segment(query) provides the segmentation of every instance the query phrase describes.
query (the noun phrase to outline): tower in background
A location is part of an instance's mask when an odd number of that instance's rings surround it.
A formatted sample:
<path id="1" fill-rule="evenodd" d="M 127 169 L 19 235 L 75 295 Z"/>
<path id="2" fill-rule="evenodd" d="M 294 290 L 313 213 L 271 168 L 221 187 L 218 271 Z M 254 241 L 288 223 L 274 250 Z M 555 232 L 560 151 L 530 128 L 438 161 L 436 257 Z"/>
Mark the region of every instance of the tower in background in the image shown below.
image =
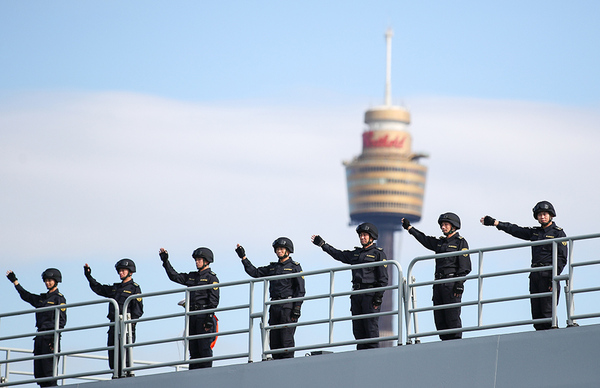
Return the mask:
<path id="1" fill-rule="evenodd" d="M 404 107 L 391 105 L 391 43 L 393 31 L 389 28 L 385 35 L 386 43 L 386 76 L 384 105 L 374 107 L 366 111 L 364 120 L 366 127 L 362 135 L 362 153 L 348 162 L 344 162 L 346 170 L 349 209 L 351 224 L 370 222 L 376 225 L 379 230 L 378 245 L 384 249 L 388 259 L 394 259 L 394 232 L 401 230 L 401 219 L 406 218 L 413 222 L 419 221 L 422 213 L 427 167 L 418 163 L 419 159 L 427 155 L 412 153 L 412 139 L 408 129 L 410 122 L 410 113 Z M 380 319 L 380 336 L 392 335 L 393 330 L 393 320 L 390 315 Z M 391 311 L 393 299 L 390 292 L 385 292 L 382 311 Z M 389 279 L 393 279 L 393 269 L 388 267 Z"/>

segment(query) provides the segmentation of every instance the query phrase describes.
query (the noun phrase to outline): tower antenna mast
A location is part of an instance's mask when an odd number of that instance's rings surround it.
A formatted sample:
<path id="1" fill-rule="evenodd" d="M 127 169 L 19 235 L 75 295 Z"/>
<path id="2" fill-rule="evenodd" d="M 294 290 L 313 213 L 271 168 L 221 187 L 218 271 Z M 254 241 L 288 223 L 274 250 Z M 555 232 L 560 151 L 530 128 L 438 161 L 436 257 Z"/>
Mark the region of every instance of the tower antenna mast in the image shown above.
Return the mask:
<path id="1" fill-rule="evenodd" d="M 386 44 L 386 72 L 385 95 L 385 106 L 392 106 L 391 95 L 391 49 L 392 51 L 391 41 L 393 36 L 393 32 L 392 28 L 388 28 L 385 34 Z"/>

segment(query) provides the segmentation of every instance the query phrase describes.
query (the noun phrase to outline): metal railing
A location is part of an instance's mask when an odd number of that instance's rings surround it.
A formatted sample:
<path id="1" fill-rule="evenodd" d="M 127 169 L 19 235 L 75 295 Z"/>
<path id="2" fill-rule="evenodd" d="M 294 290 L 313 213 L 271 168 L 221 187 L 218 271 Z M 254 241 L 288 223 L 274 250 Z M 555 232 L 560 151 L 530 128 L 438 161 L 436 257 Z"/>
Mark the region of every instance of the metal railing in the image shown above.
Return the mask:
<path id="1" fill-rule="evenodd" d="M 165 361 L 149 366 L 137 366 L 125 367 L 123 371 L 131 371 L 175 365 L 183 362 L 192 364 L 194 363 L 244 358 L 253 363 L 256 345 L 252 334 L 255 326 L 255 320 L 259 320 L 262 341 L 260 345 L 261 359 L 266 360 L 273 354 L 303 350 L 327 348 L 370 342 L 372 339 L 336 341 L 333 336 L 335 323 L 360 319 L 390 315 L 397 315 L 398 330 L 395 335 L 377 338 L 381 341 L 394 340 L 402 343 L 402 295 L 403 287 L 401 283 L 383 287 L 352 291 L 335 292 L 335 273 L 346 272 L 359 268 L 391 265 L 397 272 L 397 279 L 402 279 L 402 271 L 399 263 L 394 261 L 372 263 L 287 274 L 218 284 L 222 294 L 229 288 L 240 286 L 248 286 L 248 303 L 195 311 L 189 311 L 189 294 L 194 291 L 213 288 L 212 284 L 130 296 L 124 303 L 125 312 L 131 300 L 141 297 L 145 300 L 154 297 L 178 293 L 185 293 L 184 312 L 123 320 L 122 325 L 183 317 L 185 321 L 185 329 L 182 337 L 159 338 L 149 341 L 123 344 L 122 349 L 131 349 L 184 340 L 183 360 Z M 214 337 L 213 333 L 194 335 L 189 334 L 188 326 L 190 316 L 198 314 L 230 312 L 244 309 L 248 318 L 245 324 L 230 330 L 218 332 L 218 337 L 222 337 L 242 334 L 247 336 L 247 347 L 240 352 L 190 360 L 188 356 L 189 340 Z M 395 289 L 398 293 L 398 306 L 392 311 L 356 316 L 334 316 L 334 301 L 342 296 Z M 281 300 L 270 300 L 268 293 L 268 281 L 298 277 L 308 278 L 322 274 L 329 275 L 329 291 L 325 293 Z M 267 325 L 269 305 L 292 303 L 298 301 L 314 301 L 324 299 L 329 303 L 325 318 L 278 325 Z M 269 348 L 268 339 L 269 331 L 284 328 L 312 326 L 326 324 L 328 329 L 328 341 L 273 350 Z M 262 293 L 257 295 L 256 284 L 262 284 Z M 258 304 L 254 303 L 257 296 L 262 301 Z M 121 351 L 122 362 L 126 355 Z"/>
<path id="2" fill-rule="evenodd" d="M 54 357 L 55 375 L 44 380 L 56 379 L 96 380 L 117 377 L 117 370 L 108 368 L 105 357 L 93 354 L 115 348 L 115 357 L 120 357 L 124 372 L 158 373 L 157 368 L 173 368 L 179 370 L 197 362 L 216 361 L 223 365 L 230 363 L 251 362 L 269 359 L 273 354 L 329 348 L 344 349 L 349 346 L 374 341 L 370 339 L 353 340 L 348 325 L 352 320 L 393 315 L 397 326 L 390 335 L 379 337 L 377 341 L 392 341 L 400 345 L 416 342 L 422 337 L 459 332 L 471 332 L 549 322 L 554 326 L 558 326 L 556 302 L 551 318 L 533 320 L 529 318 L 509 320 L 512 315 L 506 315 L 498 322 L 485 322 L 488 306 L 502 306 L 507 303 L 523 301 L 538 297 L 552 296 L 554 302 L 558 301 L 558 283 L 565 281 L 565 301 L 568 325 L 575 325 L 575 320 L 600 317 L 600 310 L 593 305 L 593 311 L 576 314 L 574 299 L 600 291 L 600 286 L 575 288 L 573 284 L 593 267 L 600 268 L 600 260 L 574 260 L 575 242 L 588 240 L 599 242 L 600 234 L 588 235 L 460 251 L 472 255 L 475 270 L 466 277 L 417 282 L 414 276 L 421 264 L 430 264 L 437 258 L 456 256 L 456 252 L 418 257 L 411 261 L 405 278 L 398 262 L 390 261 L 340 267 L 240 281 L 220 283 L 221 300 L 218 308 L 191 312 L 189 304 L 190 292 L 216 286 L 206 285 L 133 295 L 124 302 L 125 312 L 133 299 L 143 297 L 146 307 L 161 302 L 159 298 L 183 293 L 185 302 L 182 310 L 165 313 L 165 309 L 146 308 L 146 315 L 138 319 L 116 316 L 114 322 L 89 322 L 91 316 L 83 315 L 85 324 L 74 327 L 56 328 L 46 333 L 55 335 L 55 341 L 63 334 L 63 349 L 45 356 L 31 356 L 29 351 L 5 347 L 6 359 L 0 361 L 0 366 L 3 370 L 0 386 L 35 383 L 43 379 L 25 379 L 12 381 L 12 376 L 30 376 L 31 372 L 18 370 L 10 366 L 44 357 Z M 196 339 L 214 337 L 214 333 L 190 335 L 188 328 L 191 316 L 213 312 L 221 318 L 218 340 L 213 357 L 189 360 L 189 342 Z M 546 267 L 507 269 L 484 271 L 484 267 L 495 267 L 499 262 L 492 252 L 513 254 L 520 249 L 544 244 L 553 244 L 553 265 Z M 355 268 L 391 265 L 397 273 L 397 283 L 384 287 L 352 291 L 346 277 L 341 286 L 335 284 L 341 273 L 348 273 Z M 508 295 L 505 289 L 490 287 L 494 281 L 552 269 L 554 286 L 552 292 L 531 295 L 527 293 Z M 459 329 L 418 331 L 418 315 L 439 309 L 459 306 L 475 310 L 474 318 L 463 312 L 467 320 L 476 321 Z M 458 280 L 467 280 L 462 302 L 450 305 L 416 307 L 417 288 Z M 347 296 L 375 291 L 393 292 L 396 297 L 392 310 L 357 316 L 337 311 L 347 305 Z M 268 293 L 268 281 L 290 278 L 304 276 L 309 294 L 301 298 L 270 301 Z M 115 327 L 115 344 L 85 349 L 66 340 L 76 333 L 110 327 Z M 281 325 L 268 325 L 268 310 L 271 305 L 303 301 L 303 316 L 298 322 Z M 152 347 L 170 346 L 174 343 L 183 343 L 183 353 L 173 357 L 164 352 L 159 355 L 160 361 L 132 361 L 132 365 L 126 365 L 126 352 L 138 354 L 152 354 Z M 111 302 L 117 312 L 117 303 L 111 298 L 52 307 L 0 314 L 0 320 L 19 315 L 32 315 L 41 311 L 67 307 L 70 318 L 79 313 L 80 307 Z M 269 350 L 269 331 L 288 327 L 298 328 L 295 347 Z M 563 274 L 557 275 L 557 244 L 567 242 L 569 250 L 568 262 Z M 126 326 L 137 324 L 138 342 L 125 341 Z M 70 360 L 99 360 L 103 365 L 85 369 Z M 39 333 L 29 332 L 2 336 L 0 331 L 0 341 L 32 337 Z M 183 335 L 169 335 L 173 327 L 183 325 Z M 477 280 L 476 297 L 470 286 L 473 280 Z M 483 292 L 490 289 L 500 294 L 490 296 Z M 25 357 L 14 357 L 14 353 L 27 353 Z M 149 312 L 164 312 L 150 317 Z M 63 362 L 59 373 L 58 363 Z"/>
<path id="3" fill-rule="evenodd" d="M 33 372 L 30 370 L 9 369 L 9 365 L 34 359 L 33 357 L 28 357 L 20 359 L 12 358 L 12 354 L 33 354 L 32 349 L 27 349 L 4 347 L 0 347 L 0 352 L 3 352 L 5 356 L 3 362 L 4 366 L 2 376 L 0 379 L 0 383 L 7 383 L 11 375 L 34 376 Z M 61 373 L 56 375 L 62 386 L 68 375 L 67 368 L 71 361 L 80 359 L 99 360 L 106 364 L 108 360 L 108 356 L 104 356 L 87 354 L 64 354 L 56 353 L 59 358 Z M 77 380 L 100 381 L 110 380 L 110 377 L 101 377 L 95 374 L 86 375 L 77 377 Z M 134 365 L 154 365 L 158 362 L 151 361 L 133 360 Z M 22 380 L 11 384 L 2 384 L 7 386 L 24 384 L 40 380 L 34 380 L 26 381 Z M 176 371 L 187 369 L 187 365 L 178 365 L 173 369 Z"/>
<path id="4" fill-rule="evenodd" d="M 373 339 L 353 340 L 347 339 L 335 340 L 336 324 L 359 319 L 391 315 L 397 316 L 398 330 L 388 336 L 380 337 L 376 341 L 402 341 L 403 286 L 401 282 L 387 286 L 353 291 L 348 289 L 350 283 L 345 281 L 340 292 L 335 287 L 336 274 L 363 267 L 392 266 L 397 274 L 396 279 L 403 279 L 400 264 L 394 260 L 352 266 L 347 266 L 217 284 L 221 293 L 221 302 L 218 308 L 193 311 L 189 308 L 190 292 L 215 287 L 213 284 L 132 295 L 124 303 L 123 311 L 127 312 L 132 299 L 143 298 L 146 303 L 153 298 L 164 297 L 173 294 L 184 294 L 184 311 L 150 316 L 146 315 L 134 320 L 117 314 L 114 322 L 97 323 L 49 331 L 59 334 L 115 326 L 115 343 L 111 346 L 55 351 L 53 355 L 15 358 L 10 354 L 18 349 L 6 348 L 6 360 L 0 360 L 0 366 L 5 366 L 0 386 L 7 386 L 59 379 L 63 384 L 66 379 L 91 380 L 103 380 L 102 375 L 117 377 L 117 359 L 113 370 L 108 369 L 105 363 L 103 367 L 71 372 L 67 360 L 85 358 L 106 361 L 107 357 L 90 354 L 117 348 L 113 355 L 120 357 L 123 373 L 169 367 L 173 367 L 177 370 L 198 362 L 244 359 L 244 362 L 254 362 L 254 353 L 260 352 L 261 361 L 268 359 L 272 354 L 304 350 L 340 347 L 374 341 Z M 240 314 L 246 317 L 224 326 L 236 326 L 217 333 L 219 338 L 240 335 L 245 336 L 246 341 L 237 341 L 238 349 L 221 354 L 216 346 L 214 356 L 189 360 L 189 341 L 202 338 L 215 337 L 214 333 L 190 335 L 188 330 L 190 317 L 197 314 Z M 391 311 L 356 316 L 335 314 L 335 306 L 342 297 L 369 292 L 397 291 L 397 306 Z M 310 285 L 310 279 L 320 276 L 328 276 L 328 292 L 303 297 L 270 301 L 267 282 L 301 276 L 307 278 L 308 289 L 319 289 Z M 306 318 L 307 304 L 324 299 L 328 307 L 322 311 L 311 310 L 311 314 L 317 313 L 321 315 L 320 319 L 308 320 L 301 319 L 296 323 L 277 325 L 267 325 L 269 305 L 299 301 L 305 302 L 303 309 Z M 287 327 L 307 327 L 312 331 L 320 325 L 326 325 L 327 340 L 316 343 L 301 343 L 292 348 L 269 349 L 269 331 Z M 133 365 L 126 365 L 126 352 L 139 351 L 143 348 L 182 341 L 184 345 L 183 358 L 157 362 L 133 361 Z M 136 324 L 138 335 L 144 326 L 157 322 L 163 327 L 169 320 L 183 318 L 184 324 L 183 335 L 160 338 L 161 333 L 154 333 L 153 339 L 137 342 L 125 341 L 125 336 L 131 332 L 125 329 L 129 324 Z M 29 361 L 43 357 L 55 357 L 54 377 L 11 381 L 12 375 L 31 375 L 31 373 L 9 369 L 9 365 L 19 362 Z M 119 307 L 113 299 L 104 299 L 87 302 L 73 303 L 59 306 L 68 309 L 70 318 L 78 312 L 74 308 L 110 302 L 117 312 Z M 241 304 L 226 304 L 224 296 L 228 294 L 237 296 L 229 299 L 238 302 L 240 293 L 235 287 L 247 287 L 248 302 Z M 20 315 L 31 315 L 54 307 L 40 309 L 30 309 L 12 313 L 0 314 L 0 319 Z M 35 336 L 35 331 L 16 335 L 0 336 L 0 341 Z M 261 341 L 257 344 L 254 338 L 257 319 L 259 323 Z M 58 371 L 58 360 L 62 360 L 62 372 Z M 262 290 L 257 291 L 257 285 L 262 285 Z M 346 331 L 341 336 L 348 336 Z M 239 348 L 245 342 L 246 346 Z"/>
<path id="5" fill-rule="evenodd" d="M 565 295 L 567 314 L 567 326 L 575 326 L 575 319 L 600 317 L 600 311 L 585 314 L 575 315 L 574 299 L 575 295 L 600 291 L 600 287 L 591 287 L 579 289 L 573 288 L 574 274 L 574 268 L 600 265 L 600 260 L 594 260 L 574 262 L 573 258 L 575 241 L 600 239 L 600 234 L 586 235 L 483 248 L 460 251 L 460 254 L 469 254 L 477 258 L 477 268 L 467 276 L 417 282 L 413 275 L 415 266 L 419 263 L 435 261 L 437 259 L 456 256 L 458 252 L 421 256 L 412 260 L 408 267 L 405 293 L 408 297 L 404 299 L 406 324 L 405 325 L 407 342 L 419 342 L 420 337 L 494 329 L 541 323 L 551 323 L 553 328 L 558 327 L 557 306 L 559 291 L 559 281 L 565 281 Z M 510 295 L 491 298 L 484 298 L 484 280 L 520 274 L 552 270 L 553 291 L 543 293 Z M 510 250 L 552 244 L 552 257 L 553 262 L 551 266 L 484 272 L 484 253 Z M 489 324 L 484 324 L 484 306 L 541 297 L 552 297 L 552 317 L 539 319 L 525 319 L 514 321 L 508 320 L 501 322 Z M 424 286 L 477 279 L 477 294 L 476 298 L 465 301 L 465 292 L 463 302 L 436 306 L 416 307 L 416 289 Z M 476 324 L 455 329 L 435 330 L 424 332 L 418 332 L 418 325 L 414 324 L 417 320 L 418 313 L 465 306 L 477 306 Z M 568 264 L 561 275 L 557 275 L 557 244 L 567 242 L 568 248 Z M 465 286 L 470 285 L 467 281 Z"/>
<path id="6" fill-rule="evenodd" d="M 82 326 L 59 328 L 59 316 L 60 310 L 65 309 L 70 310 L 78 307 L 109 303 L 118 311 L 118 305 L 116 301 L 112 299 L 101 300 L 67 304 L 48 307 L 28 309 L 16 312 L 0 314 L 0 319 L 5 318 L 23 315 L 34 315 L 41 312 L 48 311 L 54 311 L 55 315 L 55 329 L 43 331 L 44 335 L 54 335 L 54 344 L 52 353 L 41 355 L 28 356 L 17 358 L 10 358 L 10 349 L 5 352 L 7 356 L 5 360 L 0 360 L 0 366 L 4 366 L 5 372 L 0 385 L 5 386 L 55 380 L 58 379 L 73 378 L 98 374 L 105 374 L 111 372 L 110 370 L 96 371 L 66 374 L 58 372 L 59 359 L 66 356 L 96 352 L 102 350 L 114 349 L 118 348 L 118 335 L 115 335 L 115 345 L 91 349 L 87 348 L 69 351 L 61 349 L 60 345 L 62 333 L 73 332 L 87 330 L 115 325 L 116 334 L 119 326 L 112 322 L 106 323 L 94 324 Z M 43 359 L 52 357 L 53 361 L 53 376 L 27 380 L 23 380 L 12 382 L 9 378 L 10 374 L 32 375 L 32 373 L 13 371 L 10 370 L 10 364 L 26 361 Z M 28 332 L 19 334 L 4 336 L 0 336 L 0 341 L 5 341 L 33 337 L 42 334 L 39 332 Z"/>

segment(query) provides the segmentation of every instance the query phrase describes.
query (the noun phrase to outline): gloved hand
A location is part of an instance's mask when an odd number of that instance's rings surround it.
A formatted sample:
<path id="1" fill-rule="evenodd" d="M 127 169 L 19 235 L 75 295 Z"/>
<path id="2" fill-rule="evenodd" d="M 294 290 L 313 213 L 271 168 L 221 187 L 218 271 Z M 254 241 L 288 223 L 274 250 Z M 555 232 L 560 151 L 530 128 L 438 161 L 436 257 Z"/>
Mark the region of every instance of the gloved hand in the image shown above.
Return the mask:
<path id="1" fill-rule="evenodd" d="M 402 221 L 402 225 L 405 230 L 409 230 L 408 229 L 411 225 L 409 220 L 405 218 L 403 218 Z"/>
<path id="2" fill-rule="evenodd" d="M 294 306 L 294 307 L 291 312 L 291 320 L 296 323 L 301 315 L 301 306 Z"/>
<path id="3" fill-rule="evenodd" d="M 453 290 L 454 294 L 458 295 L 462 295 L 464 291 L 464 282 L 458 281 L 460 282 L 455 282 L 454 285 Z"/>
<path id="4" fill-rule="evenodd" d="M 245 249 L 240 245 L 239 244 L 235 250 L 235 251 L 240 259 L 242 259 L 246 256 L 245 251 Z"/>
<path id="5" fill-rule="evenodd" d="M 325 242 L 320 235 L 315 235 L 313 239 L 313 244 L 317 245 L 317 246 L 321 247 L 323 246 Z"/>
<path id="6" fill-rule="evenodd" d="M 484 218 L 483 224 L 486 226 L 494 226 L 494 225 L 496 221 L 495 219 L 487 215 Z"/>
<path id="7" fill-rule="evenodd" d="M 86 263 L 83 268 L 84 268 L 84 276 L 89 279 L 91 276 L 91 267 Z"/>
<path id="8" fill-rule="evenodd" d="M 168 257 L 168 252 L 162 248 L 161 248 L 159 252 L 159 255 L 161 259 L 163 262 L 167 261 L 169 256 Z"/>
<path id="9" fill-rule="evenodd" d="M 7 277 L 10 282 L 13 283 L 18 280 L 14 272 L 10 271 L 7 273 Z"/>
<path id="10" fill-rule="evenodd" d="M 375 309 L 379 309 L 379 308 L 382 304 L 382 296 L 380 295 L 375 295 L 373 298 L 373 306 Z"/>
<path id="11" fill-rule="evenodd" d="M 214 314 L 208 314 L 205 319 L 204 324 L 204 328 L 207 332 L 208 331 L 212 330 L 214 326 L 214 322 L 213 318 Z"/>

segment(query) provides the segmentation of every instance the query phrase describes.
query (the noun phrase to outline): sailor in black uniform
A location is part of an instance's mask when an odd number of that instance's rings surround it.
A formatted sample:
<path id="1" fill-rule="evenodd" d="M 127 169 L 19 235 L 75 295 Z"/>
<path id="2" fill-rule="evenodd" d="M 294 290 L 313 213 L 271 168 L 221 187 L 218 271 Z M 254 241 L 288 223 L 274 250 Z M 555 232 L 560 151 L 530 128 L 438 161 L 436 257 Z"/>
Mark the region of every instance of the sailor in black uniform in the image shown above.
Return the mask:
<path id="1" fill-rule="evenodd" d="M 501 222 L 489 216 L 481 217 L 480 222 L 486 226 L 493 226 L 515 237 L 528 241 L 551 240 L 555 238 L 566 237 L 564 230 L 556 225 L 552 218 L 557 216 L 553 205 L 547 201 L 540 201 L 533 207 L 533 217 L 539 222 L 540 226 L 534 227 L 523 227 L 507 222 Z M 542 293 L 552 291 L 552 270 L 533 272 L 529 274 L 529 286 L 530 294 Z M 540 298 L 530 298 L 532 319 L 552 318 L 552 296 Z M 551 266 L 553 264 L 552 257 L 552 244 L 532 246 L 532 256 L 531 267 Z M 568 247 L 567 242 L 563 241 L 557 245 L 557 276 L 561 273 L 567 262 Z M 552 323 L 534 323 L 535 330 L 544 330 L 552 328 Z M 558 287 L 556 295 L 560 296 L 560 287 Z"/>
<path id="2" fill-rule="evenodd" d="M 362 247 L 357 247 L 353 250 L 340 251 L 323 240 L 321 236 L 315 234 L 311 238 L 312 242 L 336 260 L 351 265 L 382 261 L 386 261 L 386 256 L 382 248 L 376 246 L 374 242 L 378 237 L 378 231 L 374 224 L 368 223 L 362 223 L 356 229 Z M 352 270 L 352 278 L 353 290 L 367 289 L 388 286 L 387 266 L 358 268 Z M 353 316 L 380 312 L 384 291 L 365 293 L 351 295 L 351 312 Z M 352 321 L 353 332 L 355 339 L 379 338 L 379 317 L 356 319 Z M 379 341 L 357 344 L 357 349 L 379 348 Z"/>
<path id="3" fill-rule="evenodd" d="M 166 272 L 171 281 L 191 287 L 202 285 L 214 284 L 214 287 L 190 292 L 189 311 L 194 311 L 210 309 L 214 309 L 218 307 L 220 295 L 218 285 L 219 281 L 216 274 L 210 269 L 209 265 L 214 262 L 213 252 L 208 248 L 204 247 L 200 247 L 193 252 L 192 257 L 195 261 L 198 271 L 186 273 L 179 273 L 174 270 L 168 259 L 168 253 L 164 248 L 160 248 L 159 254 Z M 190 316 L 189 323 L 189 335 L 196 335 L 210 333 L 216 333 L 217 327 L 217 322 L 214 313 L 204 313 Z M 205 358 L 212 357 L 213 353 L 212 349 L 216 340 L 216 336 L 197 339 L 189 341 L 190 359 Z M 190 363 L 189 368 L 192 369 L 212 367 L 212 361 L 207 361 L 196 363 Z"/>
<path id="4" fill-rule="evenodd" d="M 294 252 L 293 242 L 288 237 L 280 237 L 273 242 L 272 246 L 278 258 L 278 262 L 272 262 L 267 266 L 255 267 L 246 256 L 244 248 L 238 244 L 235 251 L 241 259 L 246 273 L 252 277 L 256 278 L 302 272 L 302 268 L 298 262 L 291 260 L 290 254 Z M 271 300 L 277 300 L 301 297 L 305 296 L 305 283 L 304 278 L 299 276 L 291 278 L 269 281 L 269 291 Z M 296 301 L 291 303 L 277 304 L 270 305 L 268 325 L 276 325 L 297 322 L 301 314 L 302 301 Z M 269 336 L 269 342 L 271 350 L 295 347 L 294 335 L 296 328 L 291 326 L 286 328 L 271 330 Z M 294 351 L 273 354 L 273 359 L 294 358 Z"/>

